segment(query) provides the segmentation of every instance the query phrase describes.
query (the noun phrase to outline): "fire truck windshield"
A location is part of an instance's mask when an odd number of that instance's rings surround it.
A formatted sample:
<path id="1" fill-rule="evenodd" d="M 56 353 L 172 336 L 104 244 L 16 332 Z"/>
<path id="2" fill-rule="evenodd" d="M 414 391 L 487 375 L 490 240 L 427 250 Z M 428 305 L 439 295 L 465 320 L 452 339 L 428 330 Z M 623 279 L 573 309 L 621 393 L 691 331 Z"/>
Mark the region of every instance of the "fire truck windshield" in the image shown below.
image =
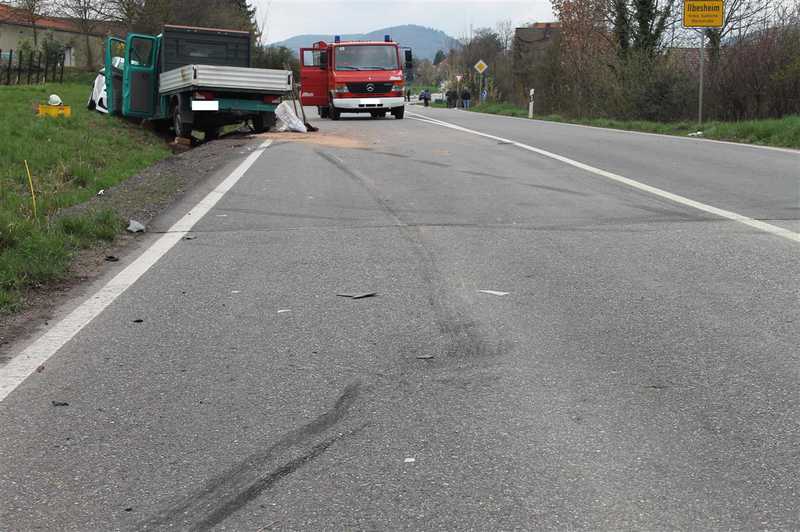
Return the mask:
<path id="1" fill-rule="evenodd" d="M 335 53 L 335 69 L 338 71 L 353 70 L 400 70 L 396 47 L 391 45 L 353 45 L 351 46 L 341 46 L 336 48 Z"/>

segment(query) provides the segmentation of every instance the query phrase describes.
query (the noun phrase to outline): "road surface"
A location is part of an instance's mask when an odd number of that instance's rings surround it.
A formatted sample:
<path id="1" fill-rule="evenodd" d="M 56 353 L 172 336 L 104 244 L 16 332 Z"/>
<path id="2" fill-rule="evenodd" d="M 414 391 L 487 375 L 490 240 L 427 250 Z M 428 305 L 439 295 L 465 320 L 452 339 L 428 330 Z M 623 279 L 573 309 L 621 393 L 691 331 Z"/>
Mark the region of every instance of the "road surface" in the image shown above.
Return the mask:
<path id="1" fill-rule="evenodd" d="M 0 530 L 66 530 L 609 529 L 797 529 L 800 525 L 800 365 L 798 153 L 414 107 L 406 119 L 318 121 L 321 131 L 307 139 L 257 139 L 232 165 L 157 221 L 138 251 L 123 260 L 53 332 L 24 349 L 0 374 Z"/>

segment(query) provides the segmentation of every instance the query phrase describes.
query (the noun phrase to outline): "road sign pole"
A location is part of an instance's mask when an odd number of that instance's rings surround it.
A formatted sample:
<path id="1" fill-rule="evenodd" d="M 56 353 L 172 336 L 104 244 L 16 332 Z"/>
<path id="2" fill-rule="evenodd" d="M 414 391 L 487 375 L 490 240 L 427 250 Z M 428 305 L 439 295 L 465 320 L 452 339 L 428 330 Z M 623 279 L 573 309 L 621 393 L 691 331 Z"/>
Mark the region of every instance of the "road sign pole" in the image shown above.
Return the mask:
<path id="1" fill-rule="evenodd" d="M 704 84 L 704 58 L 705 54 L 704 49 L 704 30 L 700 30 L 700 53 L 699 64 L 700 68 L 699 79 L 699 87 L 698 110 L 698 126 L 702 126 L 703 118 L 703 106 Z"/>

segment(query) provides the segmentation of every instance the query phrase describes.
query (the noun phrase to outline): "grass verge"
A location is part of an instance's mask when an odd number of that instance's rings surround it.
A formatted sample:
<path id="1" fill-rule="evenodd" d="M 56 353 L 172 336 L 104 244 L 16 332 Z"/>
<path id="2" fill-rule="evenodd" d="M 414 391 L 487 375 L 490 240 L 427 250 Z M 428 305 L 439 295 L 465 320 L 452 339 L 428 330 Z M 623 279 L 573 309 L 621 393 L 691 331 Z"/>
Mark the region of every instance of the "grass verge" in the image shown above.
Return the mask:
<path id="1" fill-rule="evenodd" d="M 800 149 L 800 116 L 794 115 L 776 119 L 771 119 L 731 122 L 709 121 L 702 126 L 703 138 L 778 147 Z M 627 121 L 602 118 L 580 119 L 565 118 L 559 115 L 535 116 L 535 119 L 616 129 L 672 135 L 685 136 L 698 130 L 696 123 L 686 121 L 669 123 L 645 121 Z M 528 114 L 527 109 L 504 103 L 486 103 L 474 106 L 470 111 L 509 116 L 527 118 Z"/>
<path id="2" fill-rule="evenodd" d="M 163 140 L 139 126 L 85 109 L 91 86 L 85 83 L 67 83 L 53 85 L 0 87 L 0 178 L 0 314 L 18 310 L 24 290 L 64 277 L 76 250 L 114 239 L 122 227 L 122 222 L 113 211 L 90 212 L 71 216 L 53 216 L 61 209 L 84 202 L 95 195 L 100 189 L 109 188 L 170 154 Z M 72 108 L 72 118 L 39 118 L 35 116 L 36 105 L 54 93 Z M 30 168 L 36 202 L 36 214 L 25 167 L 25 160 Z"/>

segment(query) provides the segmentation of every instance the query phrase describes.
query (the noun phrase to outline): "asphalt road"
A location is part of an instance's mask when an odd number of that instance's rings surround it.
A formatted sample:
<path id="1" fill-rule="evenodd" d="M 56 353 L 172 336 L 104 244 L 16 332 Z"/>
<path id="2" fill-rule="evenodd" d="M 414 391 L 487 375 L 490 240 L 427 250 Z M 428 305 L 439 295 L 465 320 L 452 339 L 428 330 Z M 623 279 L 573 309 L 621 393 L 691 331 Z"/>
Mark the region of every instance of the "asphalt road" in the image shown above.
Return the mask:
<path id="1" fill-rule="evenodd" d="M 377 120 L 318 121 L 322 131 L 304 142 L 277 139 L 193 229 L 193 240 L 182 240 L 0 404 L 0 530 L 120 530 L 552 529 L 796 529 L 800 527 L 800 335 L 798 242 L 690 207 L 509 144 L 413 118 Z M 413 112 L 528 145 L 709 205 L 797 232 L 799 153 L 492 117 L 455 111 L 413 108 Z M 143 243 L 148 245 L 234 169 L 228 168 L 197 194 L 161 217 Z M 336 295 L 372 292 L 378 296 L 355 300 Z"/>

